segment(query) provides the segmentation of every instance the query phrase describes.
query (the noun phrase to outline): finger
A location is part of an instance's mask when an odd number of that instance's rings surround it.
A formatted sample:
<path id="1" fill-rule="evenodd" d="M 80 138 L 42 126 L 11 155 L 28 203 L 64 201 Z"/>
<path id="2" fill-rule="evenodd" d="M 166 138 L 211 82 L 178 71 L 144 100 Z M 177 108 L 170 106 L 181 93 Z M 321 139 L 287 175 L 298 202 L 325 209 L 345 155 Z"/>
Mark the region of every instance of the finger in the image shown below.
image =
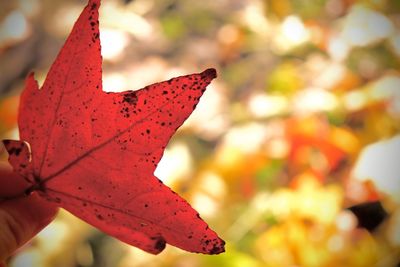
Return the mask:
<path id="1" fill-rule="evenodd" d="M 17 249 L 28 241 L 49 223 L 50 223 L 57 213 L 58 208 L 35 193 L 34 193 L 29 196 L 22 197 L 0 202 L 0 262 L 8 257 Z M 6 164 L 0 164 L 0 195 L 10 195 L 10 192 L 20 192 L 26 182 L 17 174 L 12 171 L 10 166 Z"/>

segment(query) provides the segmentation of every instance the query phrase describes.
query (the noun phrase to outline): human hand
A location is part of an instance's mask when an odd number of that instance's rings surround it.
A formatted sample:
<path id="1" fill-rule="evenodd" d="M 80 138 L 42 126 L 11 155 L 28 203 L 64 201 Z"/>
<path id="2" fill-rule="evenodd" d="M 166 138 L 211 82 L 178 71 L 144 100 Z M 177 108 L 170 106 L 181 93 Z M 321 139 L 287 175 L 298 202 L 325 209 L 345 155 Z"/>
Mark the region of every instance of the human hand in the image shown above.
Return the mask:
<path id="1" fill-rule="evenodd" d="M 56 214 L 58 209 L 57 207 L 39 197 L 35 192 L 30 195 L 18 197 L 5 200 L 5 198 L 19 194 L 25 190 L 23 189 L 28 187 L 28 183 L 23 178 L 13 171 L 10 165 L 0 161 L 0 265 L 18 249 L 32 238 L 42 229 L 52 221 Z"/>

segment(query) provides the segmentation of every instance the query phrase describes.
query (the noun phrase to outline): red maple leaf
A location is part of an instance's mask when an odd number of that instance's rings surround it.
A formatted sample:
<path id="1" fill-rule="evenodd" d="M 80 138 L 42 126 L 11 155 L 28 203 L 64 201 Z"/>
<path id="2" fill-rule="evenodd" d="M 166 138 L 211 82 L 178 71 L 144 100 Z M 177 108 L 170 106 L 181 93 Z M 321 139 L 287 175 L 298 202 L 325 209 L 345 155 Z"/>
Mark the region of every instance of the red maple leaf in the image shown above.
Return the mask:
<path id="1" fill-rule="evenodd" d="M 102 92 L 102 76 L 98 18 L 99 0 L 90 0 L 75 24 L 70 35 L 51 68 L 40 91 L 32 73 L 28 76 L 25 89 L 21 96 L 18 122 L 21 141 L 5 140 L 4 144 L 9 154 L 9 161 L 13 167 L 29 184 L 22 194 L 37 194 L 65 209 L 101 230 L 122 241 L 154 254 L 161 252 L 167 243 L 188 251 L 209 254 L 217 254 L 224 251 L 224 241 L 217 236 L 187 202 L 162 183 L 153 173 L 170 138 L 191 113 L 208 85 L 216 76 L 215 69 L 208 69 L 201 73 L 178 77 L 170 80 L 147 86 L 140 90 L 117 93 Z"/>

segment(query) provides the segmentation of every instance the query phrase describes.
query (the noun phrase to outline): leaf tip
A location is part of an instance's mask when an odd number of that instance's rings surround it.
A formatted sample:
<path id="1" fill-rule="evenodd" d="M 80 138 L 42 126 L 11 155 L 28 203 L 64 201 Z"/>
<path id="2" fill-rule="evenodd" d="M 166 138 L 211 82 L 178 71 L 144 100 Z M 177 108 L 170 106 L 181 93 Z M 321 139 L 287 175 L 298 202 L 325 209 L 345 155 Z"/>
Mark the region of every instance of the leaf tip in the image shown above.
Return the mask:
<path id="1" fill-rule="evenodd" d="M 32 70 L 26 77 L 25 82 L 27 88 L 31 87 L 35 89 L 38 89 L 38 83 L 35 78 L 34 76 L 34 72 Z"/>
<path id="2" fill-rule="evenodd" d="M 8 152 L 8 148 L 13 140 L 7 139 L 3 139 L 2 142 L 4 147 Z"/>
<path id="3" fill-rule="evenodd" d="M 213 68 L 209 68 L 207 69 L 201 73 L 203 76 L 213 79 L 217 77 L 217 71 Z"/>
<path id="4" fill-rule="evenodd" d="M 2 142 L 5 146 L 6 145 L 9 144 L 11 140 L 7 139 L 3 139 Z"/>
<path id="5" fill-rule="evenodd" d="M 25 79 L 27 81 L 34 81 L 35 80 L 34 76 L 34 72 L 32 71 L 30 72 L 29 72 Z"/>
<path id="6" fill-rule="evenodd" d="M 89 6 L 91 10 L 98 9 L 99 5 L 100 7 L 100 2 L 102 1 L 98 0 L 89 0 L 88 5 Z"/>
<path id="7" fill-rule="evenodd" d="M 214 255 L 219 254 L 225 252 L 225 241 L 220 238 L 219 237 L 209 252 L 211 254 L 209 255 Z"/>
<path id="8" fill-rule="evenodd" d="M 9 145 L 10 140 L 2 140 L 3 146 L 4 147 L 0 147 L 0 153 L 2 153 L 7 150 L 6 147 L 8 143 Z"/>

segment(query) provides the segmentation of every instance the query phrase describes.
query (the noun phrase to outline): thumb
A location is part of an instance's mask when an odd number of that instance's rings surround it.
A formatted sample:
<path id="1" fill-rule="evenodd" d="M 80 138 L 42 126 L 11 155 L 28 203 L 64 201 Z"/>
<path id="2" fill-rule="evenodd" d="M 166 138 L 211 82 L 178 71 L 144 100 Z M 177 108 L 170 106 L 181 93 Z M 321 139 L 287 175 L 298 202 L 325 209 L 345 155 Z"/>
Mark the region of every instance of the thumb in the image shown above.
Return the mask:
<path id="1" fill-rule="evenodd" d="M 20 247 L 33 237 L 48 224 L 50 223 L 57 213 L 58 208 L 49 202 L 41 198 L 35 192 L 29 196 L 25 196 L 7 200 L 0 201 L 0 262 L 6 259 Z M 0 183 L 1 187 L 0 194 L 0 198 L 8 195 L 12 195 L 12 193 L 8 194 L 7 192 L 23 192 L 25 187 L 27 187 L 22 177 L 15 173 L 8 164 L 0 163 Z"/>

